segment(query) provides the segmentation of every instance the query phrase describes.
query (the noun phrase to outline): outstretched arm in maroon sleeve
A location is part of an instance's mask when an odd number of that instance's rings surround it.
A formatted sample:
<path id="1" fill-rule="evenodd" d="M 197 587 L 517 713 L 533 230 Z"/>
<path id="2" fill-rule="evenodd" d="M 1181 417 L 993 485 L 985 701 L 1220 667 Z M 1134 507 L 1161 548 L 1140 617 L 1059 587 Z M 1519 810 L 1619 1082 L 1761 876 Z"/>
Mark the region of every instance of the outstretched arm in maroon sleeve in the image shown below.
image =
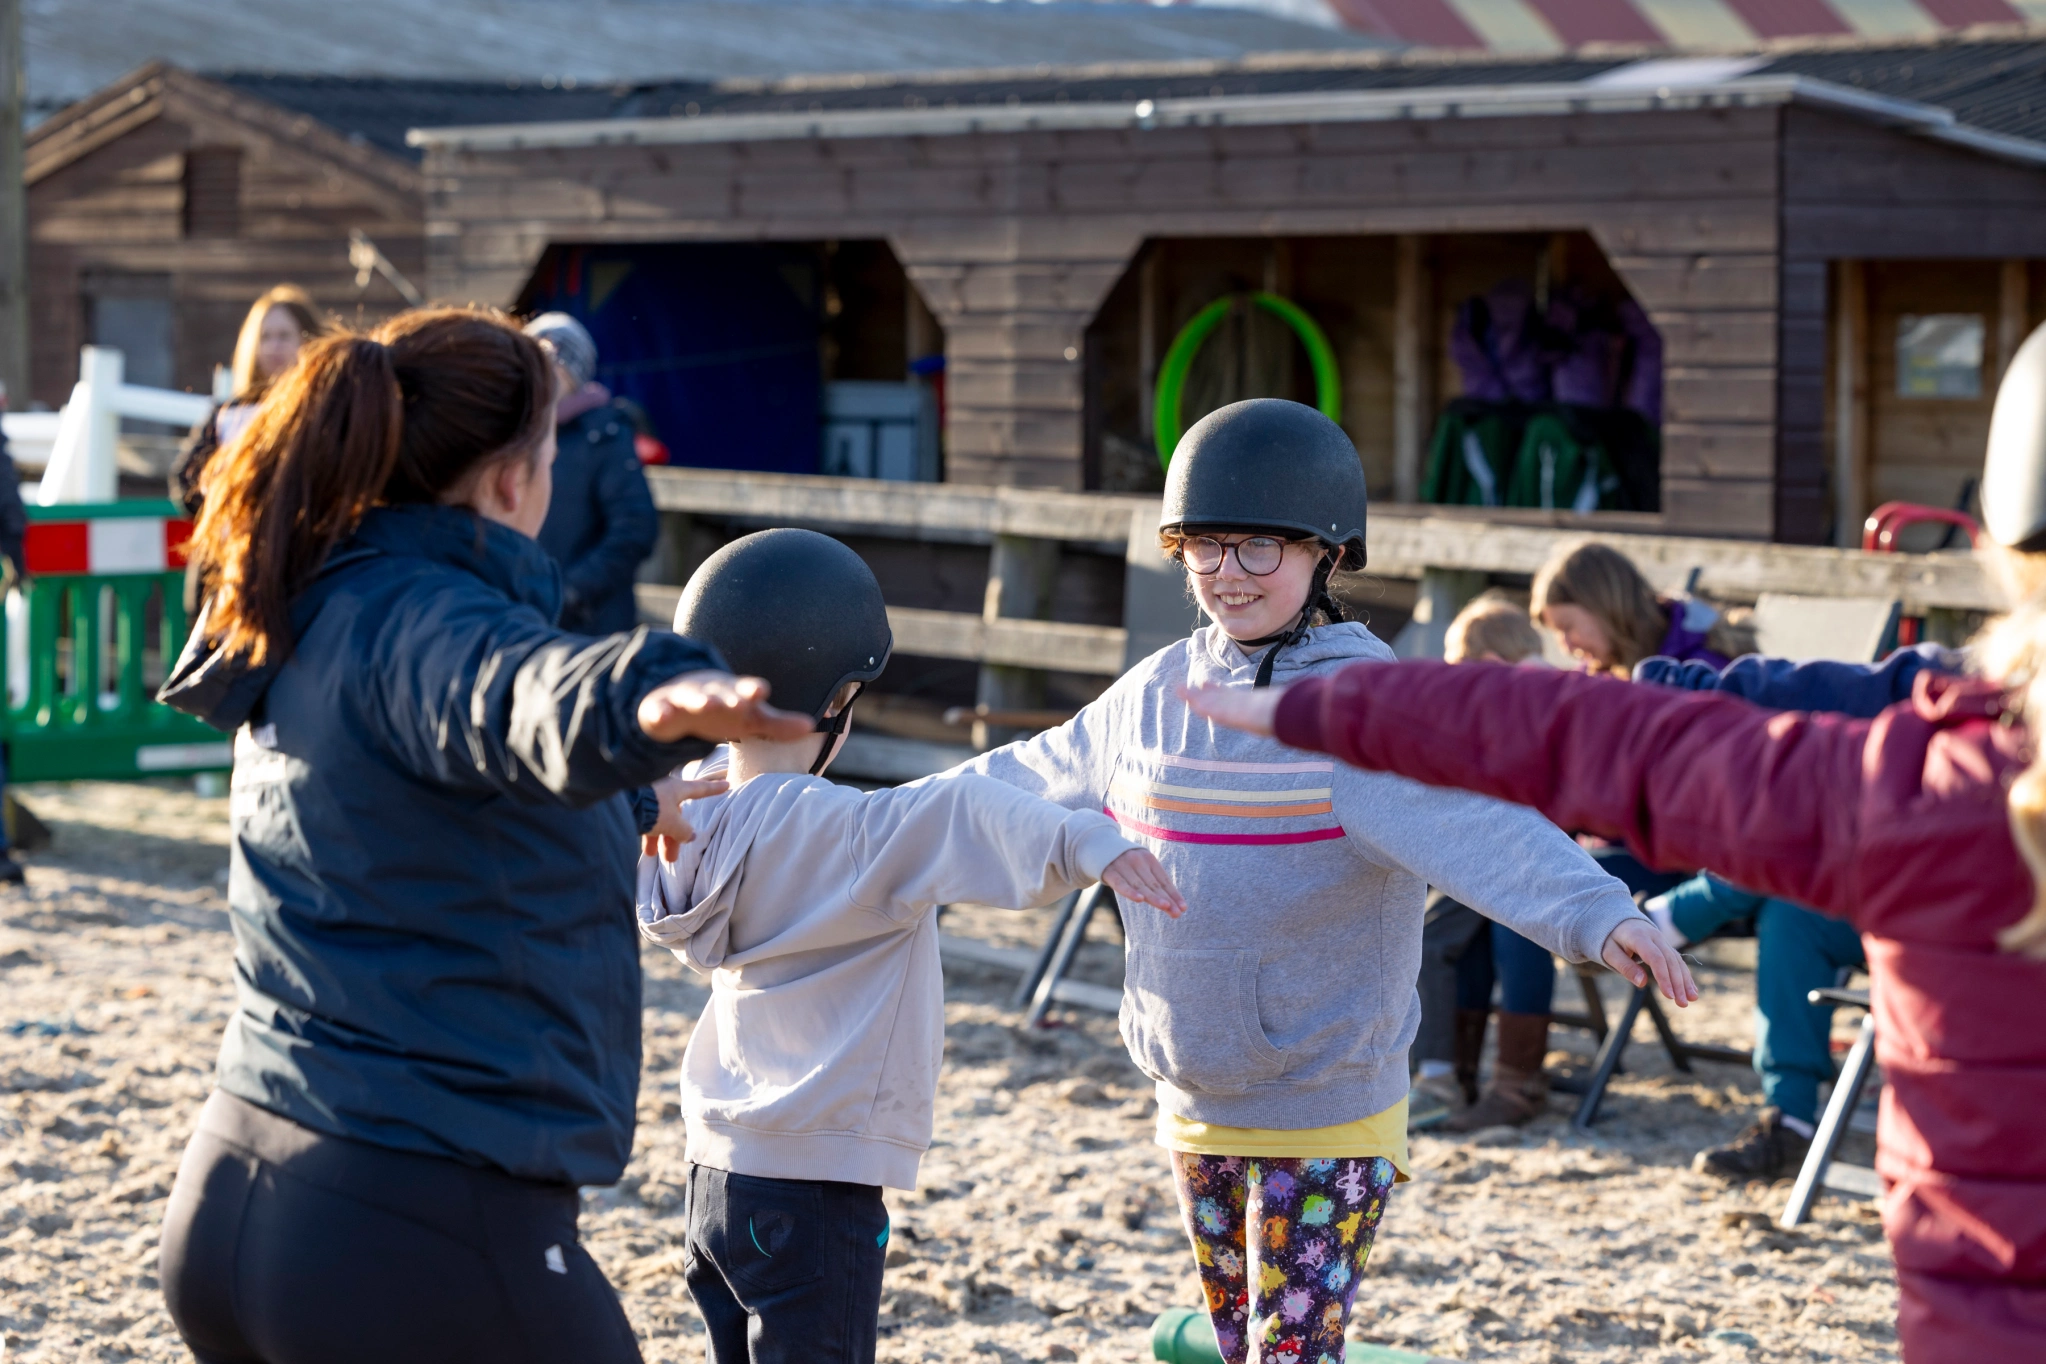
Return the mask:
<path id="1" fill-rule="evenodd" d="M 1857 909 L 1854 876 L 1862 760 L 1872 722 L 1764 710 L 1732 697 L 1664 690 L 1580 674 L 1500 666 L 1362 663 L 1273 692 L 1191 696 L 1192 705 L 1223 723 L 1270 730 L 1288 745 L 1325 751 L 1357 766 L 1393 772 L 1425 783 L 1460 787 L 1533 806 L 1563 827 L 1621 840 L 1648 865 L 1668 868 L 1709 867 L 1745 887 L 1853 918 Z"/>

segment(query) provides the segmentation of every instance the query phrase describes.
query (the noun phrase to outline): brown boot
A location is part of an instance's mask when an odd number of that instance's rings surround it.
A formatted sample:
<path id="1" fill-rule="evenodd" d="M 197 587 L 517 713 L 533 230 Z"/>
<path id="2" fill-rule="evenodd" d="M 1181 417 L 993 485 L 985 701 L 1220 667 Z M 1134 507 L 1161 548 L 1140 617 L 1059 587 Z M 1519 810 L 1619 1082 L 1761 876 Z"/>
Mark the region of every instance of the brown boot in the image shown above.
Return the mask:
<path id="1" fill-rule="evenodd" d="M 1453 1066 L 1456 1079 L 1463 1092 L 1465 1105 L 1476 1103 L 1479 1095 L 1478 1079 L 1480 1062 L 1490 1011 L 1458 1009 L 1454 1017 Z"/>
<path id="2" fill-rule="evenodd" d="M 1549 1014 L 1518 1014 L 1501 1011 L 1498 1016 L 1499 1028 L 1497 1055 L 1492 1083 L 1475 1105 L 1445 1122 L 1444 1130 L 1468 1133 L 1495 1126 L 1526 1124 L 1543 1111 L 1549 1087 L 1543 1065 L 1548 1043 Z"/>

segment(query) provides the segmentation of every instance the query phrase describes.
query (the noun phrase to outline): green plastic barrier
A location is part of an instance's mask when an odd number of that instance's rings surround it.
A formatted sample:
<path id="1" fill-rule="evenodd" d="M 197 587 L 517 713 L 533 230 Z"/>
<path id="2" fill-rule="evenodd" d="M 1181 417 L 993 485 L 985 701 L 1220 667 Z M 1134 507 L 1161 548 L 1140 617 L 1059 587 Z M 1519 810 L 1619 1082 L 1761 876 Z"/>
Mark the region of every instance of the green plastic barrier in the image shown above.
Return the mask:
<path id="1" fill-rule="evenodd" d="M 8 600 L 1 732 L 11 781 L 122 779 L 226 769 L 232 765 L 231 743 L 221 732 L 154 701 L 154 688 L 177 658 L 189 628 L 183 605 L 183 545 L 191 529 L 180 508 L 167 500 L 28 507 L 27 584 Z"/>
<path id="2" fill-rule="evenodd" d="M 1161 467 L 1167 467 L 1183 431 L 1182 408 L 1185 387 L 1193 362 L 1203 344 L 1241 299 L 1263 309 L 1286 323 L 1306 349 L 1315 378 L 1317 408 L 1332 421 L 1341 422 L 1341 380 L 1335 353 L 1324 332 L 1300 306 L 1272 292 L 1259 291 L 1243 295 L 1224 296 L 1203 307 L 1179 330 L 1161 363 L 1154 402 L 1155 441 Z"/>
<path id="3" fill-rule="evenodd" d="M 1195 1309 L 1171 1308 L 1160 1314 L 1154 1323 L 1151 1334 L 1153 1358 L 1166 1364 L 1222 1364 L 1222 1358 L 1206 1313 Z M 1346 1347 L 1347 1364 L 1455 1364 L 1455 1361 L 1359 1342 L 1349 1342 Z"/>

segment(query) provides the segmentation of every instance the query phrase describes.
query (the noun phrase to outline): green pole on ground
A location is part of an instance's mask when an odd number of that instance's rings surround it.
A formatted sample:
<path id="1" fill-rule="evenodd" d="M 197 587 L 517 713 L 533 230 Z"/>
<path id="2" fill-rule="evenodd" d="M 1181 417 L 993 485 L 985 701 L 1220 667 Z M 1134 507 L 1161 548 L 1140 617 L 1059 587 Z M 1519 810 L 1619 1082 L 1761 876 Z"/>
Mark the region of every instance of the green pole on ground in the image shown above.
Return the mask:
<path id="1" fill-rule="evenodd" d="M 1151 1334 L 1153 1357 L 1164 1364 L 1223 1364 L 1211 1324 L 1203 1311 L 1186 1308 L 1171 1308 L 1160 1314 L 1154 1323 Z M 1448 1360 L 1372 1344 L 1349 1342 L 1346 1347 L 1347 1364 L 1456 1364 Z"/>

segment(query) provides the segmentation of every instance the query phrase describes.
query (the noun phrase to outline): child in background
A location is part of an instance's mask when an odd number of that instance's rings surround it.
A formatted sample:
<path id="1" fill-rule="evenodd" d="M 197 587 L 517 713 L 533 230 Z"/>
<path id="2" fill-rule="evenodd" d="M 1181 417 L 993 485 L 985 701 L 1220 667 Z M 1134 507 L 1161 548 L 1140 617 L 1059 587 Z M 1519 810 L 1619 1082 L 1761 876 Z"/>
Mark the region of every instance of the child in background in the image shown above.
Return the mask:
<path id="1" fill-rule="evenodd" d="M 1695 596 L 1660 596 L 1627 557 L 1601 543 L 1588 541 L 1560 548 L 1534 576 L 1529 613 L 1536 622 L 1556 633 L 1587 670 L 1629 678 L 1635 665 L 1652 656 L 1670 657 L 1682 662 L 1699 661 L 1723 668 L 1733 657 L 1755 652 L 1754 631 Z"/>
<path id="2" fill-rule="evenodd" d="M 1620 887 L 1549 821 L 1513 804 L 1456 797 L 1404 780 L 1382 780 L 1212 725 L 1186 709 L 1178 689 L 1200 683 L 1246 692 L 1393 655 L 1364 625 L 1346 620 L 1326 588 L 1331 572 L 1364 566 L 1366 493 L 1360 457 L 1344 430 L 1311 407 L 1264 398 L 1228 405 L 1199 420 L 1182 438 L 1170 462 L 1160 535 L 1211 624 L 1139 662 L 1067 724 L 977 758 L 969 767 L 1077 810 L 1108 809 L 1120 825 L 1156 848 L 1193 906 L 1169 931 L 1150 916 L 1129 917 L 1122 1033 L 1136 1063 L 1158 1083 L 1158 1143 L 1172 1152 L 1180 1202 L 1223 1360 L 1342 1360 L 1345 1324 L 1395 1175 L 1406 1162 L 1407 1052 L 1421 1013 L 1414 993 L 1428 884 L 1514 924 L 1573 960 L 1602 959 L 1639 979 L 1638 954 L 1683 1004 L 1695 996 L 1688 972 Z"/>
<path id="3" fill-rule="evenodd" d="M 912 1189 L 931 1135 L 944 1025 L 935 907 L 944 902 L 1039 905 L 1099 878 L 1127 902 L 1149 903 L 1176 917 L 1185 908 L 1155 857 L 1125 839 L 1098 810 L 1068 811 L 985 777 L 953 774 L 868 793 L 824 780 L 861 687 L 881 673 L 893 645 L 878 583 L 852 550 L 816 532 L 780 528 L 747 536 L 716 552 L 689 581 L 674 627 L 768 680 L 779 706 L 814 716 L 819 732 L 799 741 L 737 743 L 690 767 L 690 777 L 728 779 L 729 791 L 687 804 L 696 838 L 640 860 L 637 897 L 642 933 L 711 978 L 712 996 L 685 1052 L 681 1093 L 689 1164 L 685 1278 L 708 1328 L 713 1364 L 872 1361 L 889 1224 L 881 1187 Z"/>
<path id="4" fill-rule="evenodd" d="M 1548 1088 L 1544 1068 L 1553 999 L 1554 963 L 1548 950 L 1438 891 L 1430 895 L 1422 938 L 1422 957 L 1418 985 L 1422 1016 L 1413 1049 L 1417 1072 L 1409 1095 L 1409 1129 L 1420 1130 L 1441 1126 L 1458 1133 L 1526 1123 L 1543 1112 Z M 1483 594 L 1458 613 L 1445 634 L 1445 660 L 1452 663 L 1487 662 L 1543 667 L 1543 641 L 1525 609 L 1497 591 Z M 1481 1098 L 1477 1088 L 1480 1055 L 1489 1020 L 1495 979 L 1501 988 L 1498 1047 L 1492 1081 Z"/>

